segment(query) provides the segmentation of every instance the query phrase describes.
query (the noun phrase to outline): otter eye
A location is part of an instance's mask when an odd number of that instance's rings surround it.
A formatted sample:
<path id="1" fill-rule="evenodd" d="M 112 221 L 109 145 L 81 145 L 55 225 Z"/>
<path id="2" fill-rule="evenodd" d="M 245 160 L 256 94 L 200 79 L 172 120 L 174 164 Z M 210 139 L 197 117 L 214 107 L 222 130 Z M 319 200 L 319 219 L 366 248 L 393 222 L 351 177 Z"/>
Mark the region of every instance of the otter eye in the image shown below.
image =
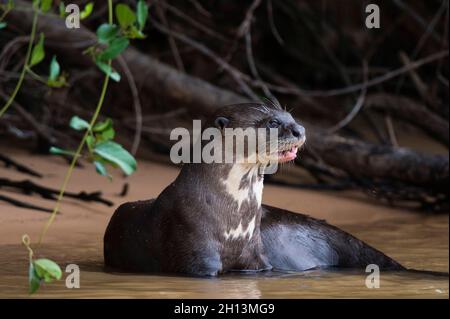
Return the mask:
<path id="1" fill-rule="evenodd" d="M 279 120 L 275 119 L 270 120 L 267 124 L 267 126 L 270 128 L 278 128 L 280 125 L 281 124 Z"/>
<path id="2" fill-rule="evenodd" d="M 220 129 L 224 129 L 228 124 L 229 123 L 229 119 L 228 119 L 224 117 L 218 117 L 217 119 L 216 117 L 215 123 L 216 127 Z"/>

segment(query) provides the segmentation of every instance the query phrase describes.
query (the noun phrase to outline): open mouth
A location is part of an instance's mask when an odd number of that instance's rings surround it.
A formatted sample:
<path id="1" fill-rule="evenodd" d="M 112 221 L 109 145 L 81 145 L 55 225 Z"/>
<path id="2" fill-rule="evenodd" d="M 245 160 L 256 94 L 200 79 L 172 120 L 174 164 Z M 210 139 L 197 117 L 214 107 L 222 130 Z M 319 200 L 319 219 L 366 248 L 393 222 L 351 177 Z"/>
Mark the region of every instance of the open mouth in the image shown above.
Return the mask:
<path id="1" fill-rule="evenodd" d="M 278 162 L 282 162 L 280 163 L 291 161 L 295 159 L 297 155 L 298 149 L 299 148 L 298 145 L 295 145 L 288 149 L 278 151 Z"/>
<path id="2" fill-rule="evenodd" d="M 288 162 L 293 160 L 297 157 L 297 153 L 300 147 L 305 143 L 306 140 L 307 139 L 303 138 L 299 141 L 294 143 L 285 143 L 287 144 L 282 143 L 277 154 L 278 158 L 278 162 L 281 163 Z"/>

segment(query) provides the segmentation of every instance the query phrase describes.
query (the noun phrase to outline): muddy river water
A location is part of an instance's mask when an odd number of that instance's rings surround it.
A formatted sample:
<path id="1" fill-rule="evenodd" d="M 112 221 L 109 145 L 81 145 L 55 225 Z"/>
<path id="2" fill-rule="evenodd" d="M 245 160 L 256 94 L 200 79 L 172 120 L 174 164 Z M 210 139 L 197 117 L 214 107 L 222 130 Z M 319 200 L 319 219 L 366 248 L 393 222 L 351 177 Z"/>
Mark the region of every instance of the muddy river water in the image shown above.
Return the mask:
<path id="1" fill-rule="evenodd" d="M 336 270 L 317 270 L 300 273 L 290 273 L 230 274 L 210 279 L 169 276 L 107 273 L 103 270 L 102 249 L 102 235 L 114 208 L 98 204 L 80 203 L 70 200 L 66 200 L 43 245 L 35 248 L 37 256 L 43 256 L 56 260 L 64 269 L 67 264 L 77 264 L 80 269 L 80 289 L 66 289 L 64 273 L 63 280 L 44 286 L 33 298 L 92 298 L 122 297 L 127 298 L 345 298 L 377 298 L 408 297 L 449 298 L 449 282 L 447 277 L 410 272 L 380 272 L 380 288 L 368 289 L 365 284 L 367 274 L 362 271 Z M 350 193 L 322 193 L 271 186 L 266 186 L 263 201 L 269 204 L 307 213 L 315 217 L 323 218 L 362 239 L 396 259 L 409 268 L 448 272 L 449 219 L 446 215 L 430 215 L 386 207 L 369 201 L 366 197 Z M 0 202 L 0 297 L 12 297 L 27 298 L 27 254 L 19 239 L 23 233 L 29 233 L 32 241 L 36 239 L 49 214 L 19 208 Z M 129 180 L 130 192 L 125 199 L 118 196 L 123 183 L 120 175 L 112 183 L 96 175 L 89 168 L 77 169 L 71 184 L 72 191 L 102 189 L 105 196 L 118 204 L 124 201 L 148 198 L 156 195 L 177 175 L 177 169 L 144 161 L 140 166 L 140 173 Z M 19 151 L 15 156 L 45 174 L 46 178 L 38 181 L 51 187 L 59 186 L 66 164 L 58 159 L 27 155 Z M 0 175 L 12 178 L 28 178 L 1 167 Z M 51 202 L 38 199 L 34 202 L 51 208 Z M 24 195 L 12 194 L 17 198 L 26 199 Z"/>

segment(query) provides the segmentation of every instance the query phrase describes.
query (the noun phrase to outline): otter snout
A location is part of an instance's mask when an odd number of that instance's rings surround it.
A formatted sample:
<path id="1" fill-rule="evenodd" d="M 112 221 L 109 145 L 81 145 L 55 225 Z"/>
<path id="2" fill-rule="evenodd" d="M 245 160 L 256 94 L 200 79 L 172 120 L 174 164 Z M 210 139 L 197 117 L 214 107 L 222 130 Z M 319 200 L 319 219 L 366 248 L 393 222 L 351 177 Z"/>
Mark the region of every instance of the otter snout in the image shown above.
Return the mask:
<path id="1" fill-rule="evenodd" d="M 298 124 L 295 124 L 291 129 L 291 133 L 293 137 L 299 139 L 297 140 L 302 140 L 305 136 L 305 128 L 302 126 Z"/>
<path id="2" fill-rule="evenodd" d="M 296 123 L 290 123 L 282 126 L 281 132 L 279 137 L 283 139 L 288 140 L 298 141 L 300 144 L 303 143 L 306 138 L 305 129 L 304 127 Z"/>
<path id="3" fill-rule="evenodd" d="M 278 162 L 288 162 L 294 160 L 297 156 L 298 149 L 303 145 L 306 140 L 305 128 L 294 121 L 291 121 L 280 126 L 279 137 L 278 152 L 277 154 L 278 158 Z"/>

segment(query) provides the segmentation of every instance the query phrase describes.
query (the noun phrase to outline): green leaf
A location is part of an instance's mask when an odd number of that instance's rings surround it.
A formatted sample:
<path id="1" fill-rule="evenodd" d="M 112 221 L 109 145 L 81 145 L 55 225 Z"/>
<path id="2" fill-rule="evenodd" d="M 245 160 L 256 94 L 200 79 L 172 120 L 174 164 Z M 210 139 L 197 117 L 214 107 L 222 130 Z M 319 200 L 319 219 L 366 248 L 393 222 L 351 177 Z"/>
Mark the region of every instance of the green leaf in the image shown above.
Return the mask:
<path id="1" fill-rule="evenodd" d="M 32 294 L 38 290 L 40 286 L 40 281 L 41 281 L 37 274 L 33 263 L 31 262 L 30 261 L 29 270 L 29 293 Z"/>
<path id="2" fill-rule="evenodd" d="M 130 175 L 136 170 L 137 166 L 136 161 L 133 156 L 120 145 L 112 141 L 106 141 L 96 145 L 94 152 L 103 158 L 118 165 L 126 175 Z"/>
<path id="3" fill-rule="evenodd" d="M 43 13 L 44 13 L 48 12 L 51 8 L 53 0 L 41 0 L 40 8 Z"/>
<path id="4" fill-rule="evenodd" d="M 64 2 L 60 2 L 59 7 L 59 15 L 60 17 L 64 17 L 66 16 L 65 7 L 66 9 Z"/>
<path id="5" fill-rule="evenodd" d="M 115 9 L 116 17 L 122 29 L 126 29 L 132 25 L 136 22 L 136 17 L 135 13 L 131 10 L 129 6 L 125 4 L 120 3 L 116 5 Z"/>
<path id="6" fill-rule="evenodd" d="M 110 45 L 99 55 L 99 59 L 104 61 L 111 60 L 115 58 L 128 47 L 129 43 L 128 39 L 124 37 L 119 37 L 121 38 L 115 38 L 115 39 L 111 41 Z"/>
<path id="7" fill-rule="evenodd" d="M 67 85 L 67 81 L 65 76 L 61 75 L 63 76 L 59 76 L 56 80 L 47 80 L 47 84 L 49 87 L 56 88 L 60 88 Z"/>
<path id="8" fill-rule="evenodd" d="M 90 16 L 93 11 L 94 7 L 94 3 L 92 2 L 90 2 L 86 4 L 83 10 L 80 14 L 80 19 L 82 20 Z"/>
<path id="9" fill-rule="evenodd" d="M 115 132 L 112 125 L 113 124 L 111 119 L 107 119 L 107 120 L 98 123 L 93 127 L 93 131 L 99 134 L 96 134 L 97 138 L 101 141 L 105 141 L 109 140 L 114 139 L 115 135 Z"/>
<path id="10" fill-rule="evenodd" d="M 42 33 L 41 32 L 40 37 L 38 43 L 35 45 L 32 51 L 30 66 L 31 67 L 40 63 L 45 58 L 44 43 L 44 34 Z"/>
<path id="11" fill-rule="evenodd" d="M 56 155 L 64 155 L 75 156 L 75 152 L 71 151 L 65 150 L 55 147 L 51 146 L 49 150 L 50 153 Z"/>
<path id="12" fill-rule="evenodd" d="M 115 135 L 115 130 L 111 127 L 101 133 L 101 139 L 102 141 L 106 141 L 114 139 Z"/>
<path id="13" fill-rule="evenodd" d="M 100 43 L 105 44 L 109 44 L 117 35 L 119 31 L 120 30 L 118 26 L 114 24 L 109 24 L 105 23 L 105 24 L 100 25 L 96 32 L 99 44 Z"/>
<path id="14" fill-rule="evenodd" d="M 53 261 L 48 259 L 42 258 L 43 259 L 38 259 L 33 262 L 35 271 L 38 277 L 38 278 L 43 279 L 46 283 L 51 282 L 56 279 L 57 280 L 61 279 L 62 275 L 62 273 L 61 269 L 58 264 L 57 264 Z"/>
<path id="15" fill-rule="evenodd" d="M 86 139 L 86 143 L 88 147 L 89 151 L 93 151 L 92 150 L 95 144 L 96 140 L 94 136 L 90 135 L 88 135 Z"/>
<path id="16" fill-rule="evenodd" d="M 7 9 L 10 10 L 14 8 L 14 0 L 8 0 L 7 5 Z"/>
<path id="17" fill-rule="evenodd" d="M 144 34 L 133 25 L 126 33 L 129 38 L 134 39 L 144 39 L 146 37 L 145 34 Z"/>
<path id="18" fill-rule="evenodd" d="M 96 123 L 93 128 L 93 131 L 96 132 L 100 132 L 104 131 L 109 128 L 112 127 L 112 120 L 109 118 L 105 120 L 106 121 Z"/>
<path id="19" fill-rule="evenodd" d="M 97 173 L 98 173 L 103 176 L 109 176 L 109 175 L 106 168 L 104 164 L 99 161 L 94 161 L 94 163 Z"/>
<path id="20" fill-rule="evenodd" d="M 96 64 L 99 68 L 101 70 L 106 74 L 113 80 L 117 82 L 119 82 L 121 78 L 120 74 L 115 71 L 110 65 L 106 63 L 101 60 L 97 59 L 96 62 Z"/>
<path id="21" fill-rule="evenodd" d="M 33 0 L 32 3 L 34 9 L 38 9 L 39 8 L 40 0 Z"/>
<path id="22" fill-rule="evenodd" d="M 57 61 L 56 56 L 53 56 L 52 60 L 50 64 L 50 71 L 49 80 L 52 81 L 56 81 L 60 73 L 60 66 L 58 62 Z"/>
<path id="23" fill-rule="evenodd" d="M 7 24 L 6 22 L 0 22 L 0 29 L 6 28 Z"/>
<path id="24" fill-rule="evenodd" d="M 71 119 L 70 123 L 70 127 L 76 130 L 82 130 L 89 129 L 90 127 L 89 123 L 86 121 L 77 116 L 73 116 Z"/>
<path id="25" fill-rule="evenodd" d="M 137 5 L 137 19 L 140 32 L 141 31 L 144 29 L 148 16 L 148 6 L 144 0 L 140 0 Z"/>

